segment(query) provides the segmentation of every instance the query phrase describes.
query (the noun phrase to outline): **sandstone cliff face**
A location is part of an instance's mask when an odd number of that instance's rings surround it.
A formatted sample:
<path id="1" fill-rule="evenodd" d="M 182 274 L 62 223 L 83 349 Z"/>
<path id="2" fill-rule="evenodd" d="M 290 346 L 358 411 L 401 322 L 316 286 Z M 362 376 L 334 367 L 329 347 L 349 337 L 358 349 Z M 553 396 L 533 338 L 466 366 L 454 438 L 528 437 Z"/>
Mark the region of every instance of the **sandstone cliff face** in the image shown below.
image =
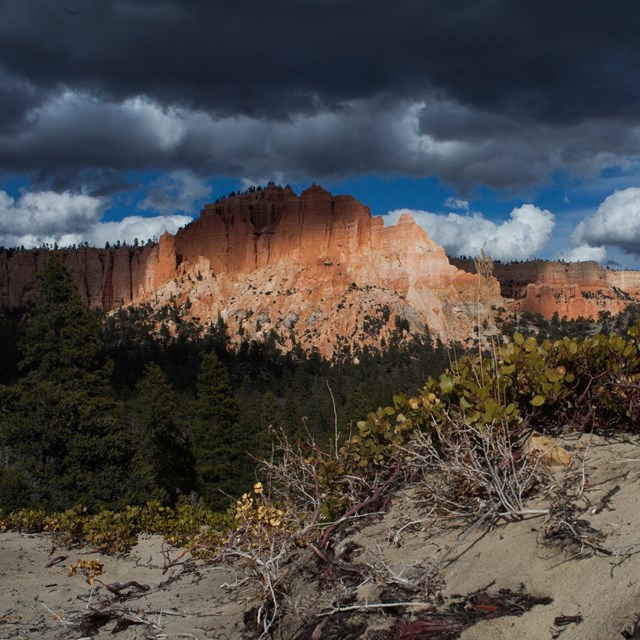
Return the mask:
<path id="1" fill-rule="evenodd" d="M 143 247 L 131 248 L 125 247 L 106 249 L 84 248 L 64 249 L 56 252 L 62 261 L 69 270 L 83 300 L 93 308 L 102 308 L 109 310 L 150 296 L 155 289 L 158 258 L 158 247 L 154 245 L 147 245 Z M 0 255 L 0 309 L 21 307 L 26 304 L 32 292 L 34 275 L 47 259 L 48 250 L 1 250 Z"/>
<path id="2" fill-rule="evenodd" d="M 514 312 L 528 311 L 540 314 L 549 319 L 557 312 L 560 318 L 566 316 L 569 320 L 581 317 L 596 319 L 602 310 L 616 314 L 622 311 L 632 302 L 640 302 L 640 272 L 630 271 L 611 271 L 603 268 L 595 262 L 565 263 L 538 261 L 532 261 L 518 264 L 494 264 L 493 274 L 499 280 L 501 292 L 507 307 Z M 476 271 L 472 260 L 450 259 L 453 264 L 471 273 Z"/>
<path id="3" fill-rule="evenodd" d="M 383 346 L 398 324 L 413 331 L 428 331 L 444 340 L 468 340 L 479 323 L 494 327 L 489 306 L 501 302 L 498 282 L 461 271 L 450 264 L 442 248 L 431 241 L 410 216 L 403 216 L 397 225 L 385 228 L 382 218 L 374 218 L 368 209 L 350 196 L 335 196 L 315 185 L 298 196 L 289 188 L 273 187 L 229 198 L 205 207 L 199 218 L 173 236 L 165 234 L 158 244 L 135 248 L 62 250 L 59 255 L 70 270 L 84 300 L 90 305 L 110 310 L 124 305 L 148 302 L 155 306 L 177 302 L 203 323 L 224 318 L 234 339 L 275 337 L 285 350 L 295 343 L 329 357 L 356 344 Z M 46 251 L 0 251 L 0 308 L 22 305 L 29 296 L 32 276 L 46 258 Z"/>
<path id="4" fill-rule="evenodd" d="M 182 303 L 189 301 L 190 313 L 204 321 L 222 316 L 235 336 L 260 339 L 274 334 L 286 349 L 295 342 L 307 349 L 317 348 L 322 354 L 330 357 L 354 344 L 384 345 L 400 320 L 414 330 L 431 332 L 445 341 L 469 339 L 476 324 L 485 319 L 492 324 L 488 306 L 500 301 L 498 282 L 462 272 L 450 264 L 442 248 L 431 241 L 410 216 L 404 216 L 396 226 L 384 227 L 383 219 L 372 217 L 368 208 L 349 196 L 335 196 L 315 185 L 298 196 L 289 188 L 275 188 L 239 196 L 205 207 L 199 219 L 175 235 L 161 238 L 159 268 L 179 275 L 158 288 L 156 295 L 159 305 L 175 298 Z"/>

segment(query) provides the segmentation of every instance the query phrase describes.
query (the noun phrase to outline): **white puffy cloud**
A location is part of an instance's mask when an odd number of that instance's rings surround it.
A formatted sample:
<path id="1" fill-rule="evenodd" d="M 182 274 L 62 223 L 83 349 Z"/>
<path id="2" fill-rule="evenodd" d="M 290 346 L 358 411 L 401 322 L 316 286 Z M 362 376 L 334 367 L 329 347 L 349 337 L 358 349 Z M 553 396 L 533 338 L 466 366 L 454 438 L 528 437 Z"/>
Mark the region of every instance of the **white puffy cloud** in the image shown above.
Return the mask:
<path id="1" fill-rule="evenodd" d="M 158 238 L 166 231 L 174 235 L 179 229 L 192 221 L 191 217 L 183 215 L 164 215 L 151 217 L 129 216 L 115 222 L 102 222 L 95 225 L 86 239 L 93 246 L 102 246 L 107 242 L 113 243 L 119 240 L 130 244 L 137 238 L 140 242 L 145 242 L 149 239 Z"/>
<path id="2" fill-rule="evenodd" d="M 478 212 L 472 215 L 462 215 L 454 213 L 444 214 L 404 209 L 393 211 L 386 216 L 387 223 L 395 223 L 403 213 L 410 213 L 419 225 L 424 228 L 433 241 L 443 246 L 448 254 L 454 256 L 477 256 L 482 249 L 493 258 L 501 261 L 526 260 L 535 257 L 548 242 L 555 226 L 555 216 L 547 210 L 543 210 L 530 204 L 526 204 L 511 211 L 510 219 L 498 225 Z"/>
<path id="3" fill-rule="evenodd" d="M 557 258 L 568 262 L 576 262 L 593 261 L 603 263 L 607 261 L 607 252 L 605 246 L 590 246 L 587 244 L 581 244 L 569 248 L 559 253 Z"/>
<path id="4" fill-rule="evenodd" d="M 603 249 L 606 245 L 619 247 L 622 251 L 640 257 L 640 188 L 633 187 L 615 192 L 606 198 L 600 205 L 594 214 L 584 219 L 576 228 L 571 237 L 572 251 L 591 249 L 594 250 Z"/>
<path id="5" fill-rule="evenodd" d="M 167 215 L 151 217 L 130 216 L 116 222 L 103 222 L 101 218 L 108 205 L 106 200 L 82 194 L 62 193 L 47 191 L 27 193 L 16 199 L 4 191 L 0 191 L 0 245 L 8 247 L 24 246 L 28 248 L 54 243 L 64 246 L 86 242 L 93 246 L 103 246 L 107 241 L 113 243 L 118 241 L 132 243 L 136 237 L 141 241 L 160 236 L 166 231 L 173 233 L 193 219 L 187 215 Z"/>
<path id="6" fill-rule="evenodd" d="M 97 223 L 108 205 L 103 199 L 81 194 L 74 194 L 69 192 L 59 193 L 50 191 L 28 192 L 16 200 L 3 190 L 0 194 L 0 243 L 6 246 L 36 246 L 45 242 L 57 242 L 63 234 L 81 235 Z"/>

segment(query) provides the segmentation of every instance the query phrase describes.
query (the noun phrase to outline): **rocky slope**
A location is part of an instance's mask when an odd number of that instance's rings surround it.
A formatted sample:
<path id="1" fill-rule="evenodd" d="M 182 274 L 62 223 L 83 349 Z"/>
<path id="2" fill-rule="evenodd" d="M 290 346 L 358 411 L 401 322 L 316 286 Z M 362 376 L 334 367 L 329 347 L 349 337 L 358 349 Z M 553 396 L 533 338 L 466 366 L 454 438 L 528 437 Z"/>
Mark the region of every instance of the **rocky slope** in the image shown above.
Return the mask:
<path id="1" fill-rule="evenodd" d="M 559 316 L 597 318 L 600 311 L 620 312 L 631 302 L 640 301 L 640 272 L 610 272 L 593 263 L 564 264 L 538 261 L 512 265 L 494 264 L 494 279 L 476 276 L 474 261 L 447 258 L 442 247 L 436 245 L 408 214 L 402 217 L 397 225 L 385 227 L 382 217 L 373 217 L 368 208 L 350 196 L 335 196 L 315 185 L 298 195 L 289 187 L 272 187 L 234 196 L 204 207 L 199 218 L 173 235 L 165 234 L 156 245 L 98 249 L 83 247 L 58 251 L 88 305 L 111 310 L 129 304 L 176 305 L 204 324 L 223 318 L 234 341 L 275 339 L 285 351 L 295 344 L 331 357 L 358 345 L 384 346 L 397 329 L 430 334 L 445 341 L 468 341 L 479 326 L 485 334 L 494 332 L 493 311 L 501 306 L 513 311 L 533 311 L 550 319 L 556 311 Z M 46 258 L 47 250 L 4 250 L 0 250 L 0 309 L 23 306 L 31 293 L 33 275 Z"/>
<path id="2" fill-rule="evenodd" d="M 175 303 L 204 323 L 223 317 L 235 339 L 273 337 L 286 350 L 296 343 L 330 357 L 354 344 L 383 346 L 397 328 L 430 333 L 444 340 L 466 340 L 473 332 L 473 327 L 483 321 L 492 328 L 490 306 L 500 302 L 498 281 L 463 272 L 450 264 L 442 248 L 431 241 L 409 216 L 404 216 L 397 225 L 385 227 L 382 218 L 374 218 L 368 209 L 350 196 L 335 196 L 315 185 L 298 196 L 289 188 L 272 187 L 222 200 L 203 209 L 199 218 L 173 236 L 165 234 L 158 244 L 135 248 L 65 250 L 60 253 L 88 304 L 107 309 L 144 302 L 157 306 Z M 0 307 L 18 306 L 28 297 L 32 275 L 45 258 L 45 251 L 3 251 L 0 255 Z"/>
<path id="3" fill-rule="evenodd" d="M 640 271 L 613 271 L 605 269 L 594 262 L 564 263 L 539 261 L 511 264 L 493 263 L 493 274 L 500 283 L 500 289 L 506 307 L 515 312 L 527 311 L 540 314 L 550 320 L 556 311 L 560 318 L 566 316 L 569 320 L 581 317 L 597 319 L 600 312 L 620 313 L 632 302 L 640 302 Z M 474 261 L 452 258 L 450 263 L 467 272 L 475 273 Z"/>

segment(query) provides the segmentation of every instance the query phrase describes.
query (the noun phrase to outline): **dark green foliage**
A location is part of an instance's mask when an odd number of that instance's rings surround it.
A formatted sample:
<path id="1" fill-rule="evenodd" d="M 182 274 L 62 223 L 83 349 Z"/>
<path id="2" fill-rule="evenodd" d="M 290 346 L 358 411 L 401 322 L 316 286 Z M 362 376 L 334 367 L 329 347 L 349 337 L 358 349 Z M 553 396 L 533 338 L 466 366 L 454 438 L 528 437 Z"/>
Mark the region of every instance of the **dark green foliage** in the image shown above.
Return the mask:
<path id="1" fill-rule="evenodd" d="M 36 372 L 39 379 L 56 377 L 63 372 L 79 386 L 86 387 L 87 381 L 104 387 L 111 372 L 112 364 L 106 357 L 96 316 L 84 306 L 65 268 L 54 254 L 50 254 L 44 267 L 36 276 L 36 291 L 28 317 L 26 333 L 20 343 L 23 356 L 19 366 L 23 373 Z"/>
<path id="2" fill-rule="evenodd" d="M 135 397 L 129 404 L 130 417 L 132 422 L 135 453 L 132 464 L 132 483 L 130 503 L 140 503 L 150 499 L 157 499 L 164 503 L 174 503 L 180 493 L 189 493 L 193 487 L 194 470 L 192 457 L 187 437 L 187 430 L 179 414 L 176 394 L 158 365 L 150 362 L 146 367 L 143 377 L 137 384 Z"/>
<path id="3" fill-rule="evenodd" d="M 260 428 L 267 432 L 271 429 L 279 429 L 282 425 L 283 422 L 282 413 L 276 397 L 271 391 L 267 391 L 262 398 L 261 410 L 259 420 Z"/>
<path id="4" fill-rule="evenodd" d="M 84 390 L 53 380 L 39 380 L 31 374 L 15 385 L 13 401 L 5 406 L 8 411 L 0 426 L 0 441 L 5 453 L 5 471 L 20 483 L 23 505 L 50 510 L 65 508 L 78 502 L 90 509 L 103 505 L 122 504 L 122 491 L 128 478 L 127 467 L 129 463 L 131 451 L 126 432 L 121 428 L 118 403 L 113 398 L 92 396 Z"/>
<path id="5" fill-rule="evenodd" d="M 277 401 L 271 392 L 264 394 L 250 388 L 250 383 L 245 382 L 235 395 L 239 408 L 239 418 L 238 423 L 240 440 L 245 443 L 246 451 L 248 455 L 248 467 L 255 467 L 255 459 L 262 459 L 269 456 L 271 449 L 272 439 L 269 427 L 279 428 L 281 424 L 281 418 L 277 405 Z M 248 476 L 245 474 L 248 483 L 253 479 L 253 475 Z"/>
<path id="6" fill-rule="evenodd" d="M 228 373 L 224 365 L 215 354 L 206 354 L 203 359 L 198 376 L 197 393 L 191 437 L 199 490 L 202 497 L 207 504 L 216 508 L 224 508 L 228 503 L 228 496 L 234 496 L 242 491 L 242 480 L 246 478 L 247 461 L 246 454 L 246 443 L 239 426 L 239 407 L 233 395 Z"/>
<path id="7" fill-rule="evenodd" d="M 539 314 L 525 311 L 520 314 L 516 314 L 513 319 L 503 322 L 501 328 L 503 335 L 510 338 L 516 333 L 521 333 L 524 337 L 534 336 L 541 340 L 547 339 L 556 340 L 566 337 L 582 339 L 599 332 L 605 333 L 609 332 L 609 325 L 587 318 L 580 317 L 570 320 L 565 317 L 561 319 L 556 311 L 550 321 Z"/>
<path id="8" fill-rule="evenodd" d="M 121 503 L 131 454 L 130 442 L 120 423 L 120 407 L 111 389 L 109 378 L 111 367 L 102 347 L 98 325 L 93 313 L 84 307 L 65 270 L 52 254 L 38 277 L 36 292 L 22 343 L 23 357 L 20 365 L 25 375 L 16 383 L 3 391 L 4 399 L 0 421 L 0 442 L 3 452 L 0 499 L 3 507 L 6 502 L 15 502 L 17 494 L 22 505 L 52 510 L 65 508 L 78 501 L 89 509 Z"/>
<path id="9" fill-rule="evenodd" d="M 19 310 L 5 311 L 0 314 L 0 384 L 7 384 L 15 380 L 18 374 L 18 363 L 20 359 L 20 354 L 18 345 L 21 340 L 24 329 L 24 324 L 22 321 L 23 311 Z"/>

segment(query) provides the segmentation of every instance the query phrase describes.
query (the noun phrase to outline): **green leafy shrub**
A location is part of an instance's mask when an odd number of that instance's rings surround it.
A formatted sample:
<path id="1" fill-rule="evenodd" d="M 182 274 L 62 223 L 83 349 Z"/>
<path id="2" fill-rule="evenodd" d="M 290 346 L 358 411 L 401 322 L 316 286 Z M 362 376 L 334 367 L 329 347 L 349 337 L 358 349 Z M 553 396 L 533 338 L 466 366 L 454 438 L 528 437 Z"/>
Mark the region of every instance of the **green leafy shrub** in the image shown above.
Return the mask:
<path id="1" fill-rule="evenodd" d="M 430 435 L 436 449 L 444 429 L 469 428 L 479 439 L 495 424 L 506 430 L 515 447 L 534 427 L 539 431 L 570 430 L 636 430 L 640 416 L 640 322 L 630 329 L 628 337 L 597 334 L 580 340 L 567 338 L 553 342 L 515 334 L 512 341 L 487 353 L 467 354 L 457 359 L 438 379 L 430 378 L 416 396 L 395 395 L 393 404 L 370 413 L 366 420 L 357 423 L 355 432 L 350 435 L 336 454 L 331 455 L 317 451 L 306 462 L 312 462 L 313 472 L 307 472 L 307 484 L 312 480 L 320 486 L 316 493 L 323 498 L 320 510 L 330 519 L 362 498 L 371 487 L 391 476 L 399 463 L 399 452 L 416 431 Z M 354 483 L 345 480 L 354 476 L 362 477 L 362 494 L 354 490 Z M 349 483 L 350 493 L 344 492 Z"/>
<path id="2" fill-rule="evenodd" d="M 65 546 L 87 545 L 110 554 L 121 554 L 135 545 L 140 534 L 161 534 L 170 545 L 186 547 L 199 547 L 195 555 L 203 556 L 215 550 L 228 536 L 234 525 L 233 514 L 214 512 L 200 504 L 183 498 L 175 507 L 165 506 L 158 502 L 150 502 L 143 506 L 130 506 L 119 512 L 102 510 L 95 514 L 88 514 L 80 506 L 47 516 L 44 512 L 25 509 L 0 516 L 0 530 L 15 530 L 33 532 L 50 532 Z"/>

